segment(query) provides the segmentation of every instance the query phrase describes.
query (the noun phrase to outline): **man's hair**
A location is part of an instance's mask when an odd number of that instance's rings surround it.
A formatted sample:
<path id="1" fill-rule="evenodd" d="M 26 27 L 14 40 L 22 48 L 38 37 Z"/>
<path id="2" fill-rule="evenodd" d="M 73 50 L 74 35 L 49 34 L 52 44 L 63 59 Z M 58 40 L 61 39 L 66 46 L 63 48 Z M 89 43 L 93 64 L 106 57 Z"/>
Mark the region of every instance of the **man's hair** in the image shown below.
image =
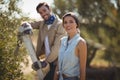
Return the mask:
<path id="1" fill-rule="evenodd" d="M 45 2 L 41 2 L 43 3 L 39 3 L 36 8 L 36 9 L 39 14 L 39 8 L 43 6 L 43 5 L 46 6 L 50 11 L 50 6 Z"/>

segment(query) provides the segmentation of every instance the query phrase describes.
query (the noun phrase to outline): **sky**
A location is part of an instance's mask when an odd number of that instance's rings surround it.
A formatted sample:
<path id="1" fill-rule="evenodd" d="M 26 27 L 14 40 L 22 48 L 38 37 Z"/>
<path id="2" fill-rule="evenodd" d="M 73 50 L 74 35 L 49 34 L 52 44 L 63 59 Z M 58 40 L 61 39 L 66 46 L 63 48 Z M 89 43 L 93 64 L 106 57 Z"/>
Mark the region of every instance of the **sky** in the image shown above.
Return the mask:
<path id="1" fill-rule="evenodd" d="M 30 18 L 35 19 L 39 19 L 40 17 L 40 16 L 36 11 L 36 6 L 37 6 L 39 2 L 46 2 L 51 6 L 53 2 L 53 0 L 20 0 L 22 1 L 20 5 L 21 8 L 23 12 L 29 16 Z M 110 1 L 113 3 L 114 3 L 116 2 L 113 0 Z M 117 6 L 115 4 L 113 5 Z"/>
<path id="2" fill-rule="evenodd" d="M 41 2 L 46 2 L 50 5 L 52 5 L 53 1 L 54 0 L 22 0 L 21 4 L 20 5 L 21 8 L 23 12 L 29 16 L 30 18 L 35 19 L 39 19 L 40 17 L 40 16 L 36 11 L 36 6 Z"/>

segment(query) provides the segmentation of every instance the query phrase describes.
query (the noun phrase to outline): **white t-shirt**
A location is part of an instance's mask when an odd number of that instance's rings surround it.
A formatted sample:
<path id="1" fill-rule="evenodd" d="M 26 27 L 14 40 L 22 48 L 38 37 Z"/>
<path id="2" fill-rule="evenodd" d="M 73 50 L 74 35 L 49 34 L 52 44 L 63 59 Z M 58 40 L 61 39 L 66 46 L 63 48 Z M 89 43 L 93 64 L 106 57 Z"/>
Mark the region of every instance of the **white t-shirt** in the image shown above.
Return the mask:
<path id="1" fill-rule="evenodd" d="M 47 58 L 50 53 L 50 49 L 49 44 L 48 35 L 46 35 L 44 43 L 45 45 L 45 52 Z M 48 31 L 50 29 L 51 25 L 46 26 L 48 27 Z"/>

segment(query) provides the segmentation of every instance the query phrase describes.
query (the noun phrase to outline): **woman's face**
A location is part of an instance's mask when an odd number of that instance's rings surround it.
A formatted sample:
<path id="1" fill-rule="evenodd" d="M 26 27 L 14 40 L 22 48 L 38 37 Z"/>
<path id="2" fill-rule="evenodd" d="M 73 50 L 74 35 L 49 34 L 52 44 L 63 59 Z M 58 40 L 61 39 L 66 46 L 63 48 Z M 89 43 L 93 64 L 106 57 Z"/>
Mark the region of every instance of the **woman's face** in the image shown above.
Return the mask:
<path id="1" fill-rule="evenodd" d="M 43 5 L 44 6 L 42 6 L 38 9 L 39 13 L 44 20 L 48 20 L 50 16 L 51 10 L 47 8 L 47 7 Z"/>
<path id="2" fill-rule="evenodd" d="M 64 17 L 64 20 L 63 25 L 65 29 L 68 34 L 74 33 L 78 30 L 76 30 L 77 26 L 77 23 L 76 23 L 74 18 L 71 16 L 68 16 Z"/>

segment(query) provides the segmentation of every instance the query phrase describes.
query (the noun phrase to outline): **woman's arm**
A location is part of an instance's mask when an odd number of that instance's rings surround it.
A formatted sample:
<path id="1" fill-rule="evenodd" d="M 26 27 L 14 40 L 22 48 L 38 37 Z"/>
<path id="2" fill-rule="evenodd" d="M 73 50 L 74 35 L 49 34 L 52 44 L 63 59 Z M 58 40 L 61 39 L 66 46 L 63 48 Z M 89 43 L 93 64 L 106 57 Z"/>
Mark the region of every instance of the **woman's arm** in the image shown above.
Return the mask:
<path id="1" fill-rule="evenodd" d="M 55 69 L 54 76 L 53 80 L 59 80 L 59 76 L 58 69 L 58 61 Z"/>
<path id="2" fill-rule="evenodd" d="M 86 74 L 86 66 L 87 52 L 87 46 L 85 41 L 84 40 L 80 40 L 80 41 L 77 47 L 78 51 L 78 54 L 77 54 L 79 58 L 80 62 L 80 80 L 85 80 Z"/>

